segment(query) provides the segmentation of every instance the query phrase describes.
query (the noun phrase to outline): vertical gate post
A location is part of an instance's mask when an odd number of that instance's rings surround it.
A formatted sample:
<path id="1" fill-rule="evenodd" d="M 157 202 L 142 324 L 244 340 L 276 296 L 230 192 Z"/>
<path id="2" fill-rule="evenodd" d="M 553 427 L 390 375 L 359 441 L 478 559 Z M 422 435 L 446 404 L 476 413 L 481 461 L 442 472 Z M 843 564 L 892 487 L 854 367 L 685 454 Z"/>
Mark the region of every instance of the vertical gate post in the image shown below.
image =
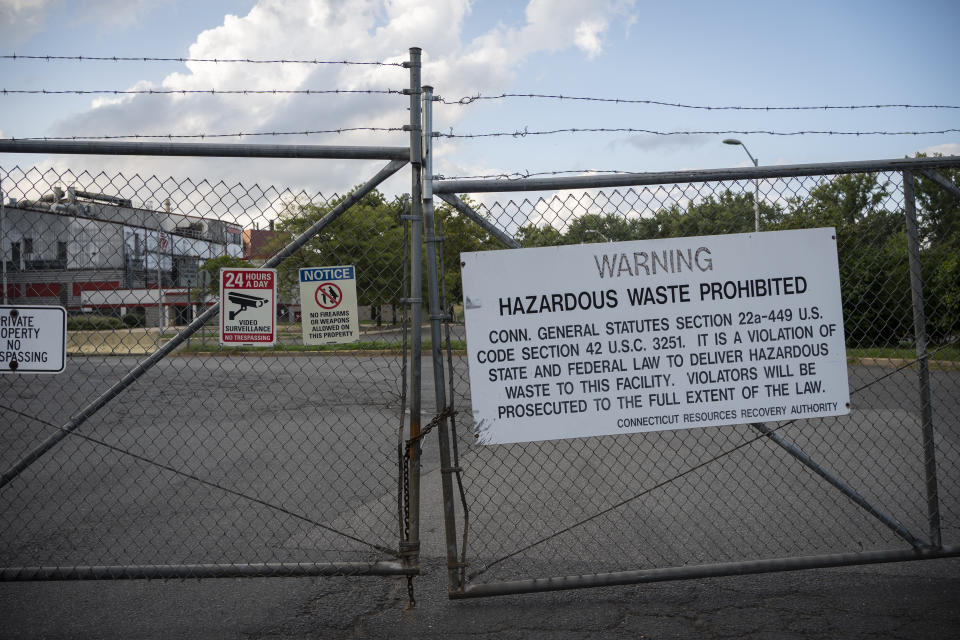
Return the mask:
<path id="1" fill-rule="evenodd" d="M 421 420 L 421 379 L 422 267 L 422 165 L 420 84 L 421 80 L 421 49 L 413 46 L 409 51 L 410 89 L 409 87 L 411 190 L 410 229 L 410 281 L 409 298 L 411 322 L 411 362 L 409 382 L 410 412 L 410 438 L 414 439 L 420 434 Z M 407 488 L 409 499 L 407 530 L 407 541 L 401 541 L 401 549 L 404 553 L 404 563 L 419 563 L 420 531 L 420 443 L 418 438 L 409 449 L 409 475 Z"/>
<path id="2" fill-rule="evenodd" d="M 5 246 L 6 239 L 5 222 L 5 199 L 1 183 L 0 186 L 0 269 L 2 269 L 2 302 L 5 306 L 8 300 L 7 285 L 7 258 Z"/>
<path id="3" fill-rule="evenodd" d="M 928 522 L 931 545 L 937 548 L 942 546 L 941 534 L 931 395 L 923 289 L 914 186 L 914 176 L 912 171 L 903 171 L 903 182 L 905 206 L 905 220 L 908 249 L 914 325 L 916 358 L 918 363 L 921 418 L 924 455 Z"/>
<path id="4" fill-rule="evenodd" d="M 433 88 L 425 85 L 422 89 L 423 109 L 424 178 L 423 199 L 423 213 L 426 232 L 427 272 L 435 397 L 438 411 L 444 411 L 447 407 L 442 346 L 441 323 L 445 316 L 440 307 L 437 239 L 435 231 L 432 180 L 432 110 Z M 437 425 L 441 473 L 443 509 L 449 590 L 453 592 L 463 589 L 459 578 L 454 498 L 451 474 L 456 472 L 451 465 L 449 422 L 446 417 Z"/>

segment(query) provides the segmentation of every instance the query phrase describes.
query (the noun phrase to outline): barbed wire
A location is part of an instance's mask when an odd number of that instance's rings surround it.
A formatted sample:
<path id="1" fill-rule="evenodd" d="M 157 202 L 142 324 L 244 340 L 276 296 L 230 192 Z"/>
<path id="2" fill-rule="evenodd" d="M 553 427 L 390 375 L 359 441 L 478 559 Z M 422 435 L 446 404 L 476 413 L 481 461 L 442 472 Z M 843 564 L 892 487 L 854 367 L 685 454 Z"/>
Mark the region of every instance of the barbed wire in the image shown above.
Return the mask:
<path id="1" fill-rule="evenodd" d="M 793 131 L 751 130 L 712 130 L 664 131 L 635 128 L 566 128 L 532 131 L 525 127 L 522 131 L 504 132 L 493 132 L 473 134 L 459 134 L 438 132 L 434 133 L 434 137 L 467 139 L 476 138 L 511 137 L 518 138 L 566 133 L 640 133 L 658 136 L 717 135 L 727 135 L 731 134 L 742 135 L 797 136 L 812 135 L 841 136 L 880 136 L 927 135 L 957 133 L 960 129 L 950 129 L 919 131 L 884 131 L 880 130 L 866 131 L 805 130 Z"/>
<path id="2" fill-rule="evenodd" d="M 637 104 L 699 110 L 734 111 L 793 111 L 816 110 L 852 110 L 897 108 L 910 109 L 960 109 L 960 105 L 920 104 L 891 103 L 879 104 L 778 106 L 698 105 L 649 99 L 608 98 L 585 96 L 570 96 L 559 94 L 505 93 L 487 96 L 479 94 L 449 100 L 437 97 L 436 101 L 446 105 L 469 105 L 479 101 L 486 101 L 519 98 L 564 100 L 624 104 Z"/>
<path id="3" fill-rule="evenodd" d="M 320 130 L 290 131 L 258 132 L 181 134 L 135 134 L 113 135 L 83 136 L 54 136 L 32 137 L 16 137 L 4 138 L 11 141 L 20 140 L 59 141 L 106 140 L 129 139 L 185 139 L 189 138 L 198 139 L 258 136 L 287 136 L 329 134 L 340 134 L 360 131 L 377 132 L 396 132 L 405 131 L 405 127 L 349 127 L 336 129 Z"/>
<path id="4" fill-rule="evenodd" d="M 279 89 L 248 89 L 220 90 L 212 89 L 160 89 L 116 90 L 60 90 L 38 89 L 33 90 L 15 89 L 0 89 L 0 94 L 5 95 L 29 94 L 46 95 L 61 95 L 66 94 L 87 95 L 91 94 L 98 95 L 163 95 L 176 94 L 180 95 L 197 94 L 204 94 L 217 95 L 221 94 L 242 95 L 282 94 L 287 95 L 356 94 L 403 94 L 404 90 L 392 89 L 376 89 L 364 90 L 332 89 L 326 90 L 304 89 L 291 90 Z"/>
<path id="5" fill-rule="evenodd" d="M 28 55 L 13 54 L 0 55 L 0 59 L 19 60 L 68 61 L 149 62 L 167 62 L 232 63 L 267 64 L 302 64 L 325 65 L 348 65 L 404 67 L 406 63 L 397 63 L 377 61 L 329 60 L 305 59 L 261 59 L 239 58 L 207 58 L 173 57 L 125 56 L 92 56 Z"/>
<path id="6" fill-rule="evenodd" d="M 708 135 L 726 135 L 730 134 L 745 135 L 796 136 L 813 135 L 840 136 L 911 136 L 959 133 L 960 129 L 951 129 L 920 131 L 843 131 L 809 130 L 786 132 L 763 130 L 670 131 L 664 131 L 630 128 L 573 128 L 537 131 L 529 131 L 526 127 L 523 131 L 462 134 L 434 132 L 434 138 L 467 139 L 501 137 L 511 137 L 518 138 L 566 133 L 640 133 L 659 136 Z M 181 134 L 135 134 L 11 137 L 5 140 L 43 140 L 47 141 L 66 140 L 158 139 L 197 139 L 241 137 L 297 136 L 327 134 L 340 134 L 360 131 L 377 132 L 395 132 L 406 131 L 407 127 L 344 127 L 322 130 Z M 600 172 L 605 173 L 631 173 L 613 170 L 572 170 L 568 171 L 538 173 L 516 172 L 517 177 L 530 177 L 536 175 L 556 175 L 562 173 Z M 515 174 L 505 174 L 509 177 Z"/>

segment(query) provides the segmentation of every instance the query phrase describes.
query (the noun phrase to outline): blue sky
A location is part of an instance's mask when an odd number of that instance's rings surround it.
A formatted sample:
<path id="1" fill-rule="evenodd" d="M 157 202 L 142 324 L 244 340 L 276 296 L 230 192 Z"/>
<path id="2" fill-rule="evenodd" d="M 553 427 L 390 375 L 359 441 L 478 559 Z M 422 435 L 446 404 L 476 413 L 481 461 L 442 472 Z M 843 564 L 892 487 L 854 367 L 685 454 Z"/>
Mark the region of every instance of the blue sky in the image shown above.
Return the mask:
<path id="1" fill-rule="evenodd" d="M 0 0 L 0 36 L 5 54 L 354 59 L 402 59 L 410 45 L 424 48 L 424 80 L 446 99 L 510 92 L 657 100 L 702 105 L 784 106 L 895 103 L 960 105 L 960 84 L 956 80 L 960 3 L 948 1 L 888 2 L 680 2 L 537 0 L 528 3 L 497 0 L 355 0 L 351 2 L 261 0 L 192 2 L 183 0 Z M 393 127 L 406 123 L 405 98 L 399 96 L 179 97 L 140 96 L 105 102 L 86 96 L 5 96 L 0 96 L 0 132 L 5 136 L 148 134 L 321 129 L 355 126 Z M 924 130 L 960 128 L 960 109 L 897 109 L 844 111 L 732 112 L 514 98 L 462 106 L 437 104 L 434 129 L 460 134 L 562 128 L 638 128 L 656 130 Z M 435 172 L 449 176 L 590 169 L 652 171 L 749 165 L 743 150 L 719 142 L 729 135 L 657 136 L 625 133 L 579 134 L 437 141 Z M 393 68 L 334 68 L 162 63 L 0 61 L 3 89 L 249 88 L 404 88 L 406 72 Z M 376 170 L 372 163 L 292 163 L 18 156 L 5 155 L 0 163 L 130 171 L 180 176 L 184 173 L 340 193 Z M 925 150 L 960 155 L 960 134 L 857 137 L 738 135 L 763 165 L 894 158 Z M 405 144 L 401 134 L 365 134 L 284 138 L 275 142 L 330 144 Z M 384 190 L 405 191 L 410 179 L 398 175 Z"/>

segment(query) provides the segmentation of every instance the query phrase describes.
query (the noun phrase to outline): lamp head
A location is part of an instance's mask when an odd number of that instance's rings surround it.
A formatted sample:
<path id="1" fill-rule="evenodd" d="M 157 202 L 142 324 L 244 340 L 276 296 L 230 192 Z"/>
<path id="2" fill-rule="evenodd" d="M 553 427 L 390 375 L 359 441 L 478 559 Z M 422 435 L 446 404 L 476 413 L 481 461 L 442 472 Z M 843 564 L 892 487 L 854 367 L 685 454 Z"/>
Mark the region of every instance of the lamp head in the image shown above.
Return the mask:
<path id="1" fill-rule="evenodd" d="M 733 145 L 741 145 L 743 144 L 740 140 L 736 139 L 729 138 L 722 141 L 724 144 Z"/>

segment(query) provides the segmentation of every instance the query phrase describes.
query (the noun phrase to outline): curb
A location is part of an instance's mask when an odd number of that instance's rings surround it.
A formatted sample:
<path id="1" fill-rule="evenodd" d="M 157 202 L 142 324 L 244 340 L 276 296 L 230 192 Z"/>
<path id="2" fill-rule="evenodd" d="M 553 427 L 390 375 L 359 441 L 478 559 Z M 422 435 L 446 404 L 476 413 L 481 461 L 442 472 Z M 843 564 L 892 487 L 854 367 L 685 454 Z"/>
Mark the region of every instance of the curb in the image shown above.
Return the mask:
<path id="1" fill-rule="evenodd" d="M 913 359 L 891 358 L 860 357 L 858 358 L 849 358 L 848 363 L 864 366 L 873 366 L 894 369 L 903 367 L 915 370 L 919 368 L 917 361 Z M 949 371 L 960 371 L 960 362 L 955 361 L 933 360 L 928 360 L 928 367 L 930 370 Z"/>

